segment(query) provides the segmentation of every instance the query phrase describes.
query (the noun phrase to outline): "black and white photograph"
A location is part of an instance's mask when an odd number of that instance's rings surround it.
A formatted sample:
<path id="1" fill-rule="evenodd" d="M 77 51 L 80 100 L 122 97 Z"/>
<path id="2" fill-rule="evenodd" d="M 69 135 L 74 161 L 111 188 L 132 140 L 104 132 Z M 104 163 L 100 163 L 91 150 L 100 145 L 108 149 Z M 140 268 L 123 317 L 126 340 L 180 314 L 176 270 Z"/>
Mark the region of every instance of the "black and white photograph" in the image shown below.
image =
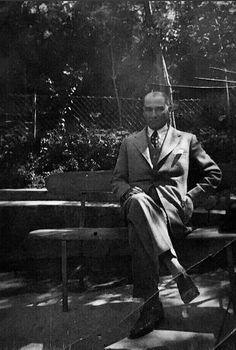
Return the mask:
<path id="1" fill-rule="evenodd" d="M 236 350 L 236 1 L 216 0 L 0 0 L 0 350 Z"/>

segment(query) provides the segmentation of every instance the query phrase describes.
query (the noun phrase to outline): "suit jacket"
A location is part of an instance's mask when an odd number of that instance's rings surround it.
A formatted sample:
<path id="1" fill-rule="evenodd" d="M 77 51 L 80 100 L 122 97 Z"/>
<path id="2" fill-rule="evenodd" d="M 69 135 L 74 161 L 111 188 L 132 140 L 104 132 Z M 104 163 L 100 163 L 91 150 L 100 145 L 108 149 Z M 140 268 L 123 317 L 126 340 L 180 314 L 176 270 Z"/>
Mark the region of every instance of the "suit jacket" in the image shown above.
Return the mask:
<path id="1" fill-rule="evenodd" d="M 172 233 L 184 233 L 186 229 L 185 224 L 187 223 L 186 216 L 186 195 L 187 193 L 195 204 L 200 196 L 210 190 L 217 188 L 221 179 L 221 172 L 219 168 L 216 164 L 204 150 L 194 134 L 180 131 L 170 126 L 165 139 L 162 145 L 159 158 L 156 164 L 152 164 L 148 144 L 146 127 L 141 131 L 126 138 L 121 145 L 120 150 L 115 169 L 114 170 L 112 183 L 114 192 L 120 200 L 124 193 L 132 187 L 137 186 L 141 188 L 145 193 L 149 193 L 150 187 L 155 186 L 158 195 L 168 217 Z M 198 183 L 188 191 L 187 184 L 189 169 L 195 163 L 199 167 L 202 177 Z"/>

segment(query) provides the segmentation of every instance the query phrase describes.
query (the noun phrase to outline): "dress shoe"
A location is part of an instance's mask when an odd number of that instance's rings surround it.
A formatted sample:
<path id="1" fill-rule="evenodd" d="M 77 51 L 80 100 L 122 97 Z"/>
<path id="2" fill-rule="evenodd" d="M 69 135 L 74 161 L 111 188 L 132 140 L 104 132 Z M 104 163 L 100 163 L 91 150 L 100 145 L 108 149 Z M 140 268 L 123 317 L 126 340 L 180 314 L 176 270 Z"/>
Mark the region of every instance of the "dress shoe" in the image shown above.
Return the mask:
<path id="1" fill-rule="evenodd" d="M 143 336 L 151 332 L 156 328 L 158 327 L 160 322 L 164 319 L 164 313 L 162 305 L 159 299 L 157 305 L 148 304 L 148 301 L 144 306 L 137 321 L 131 330 L 129 336 L 130 339 L 135 339 Z"/>
<path id="2" fill-rule="evenodd" d="M 193 300 L 197 297 L 200 293 L 198 289 L 195 285 L 190 276 L 186 273 L 182 273 L 182 274 L 175 278 L 182 301 L 186 304 L 190 303 Z"/>

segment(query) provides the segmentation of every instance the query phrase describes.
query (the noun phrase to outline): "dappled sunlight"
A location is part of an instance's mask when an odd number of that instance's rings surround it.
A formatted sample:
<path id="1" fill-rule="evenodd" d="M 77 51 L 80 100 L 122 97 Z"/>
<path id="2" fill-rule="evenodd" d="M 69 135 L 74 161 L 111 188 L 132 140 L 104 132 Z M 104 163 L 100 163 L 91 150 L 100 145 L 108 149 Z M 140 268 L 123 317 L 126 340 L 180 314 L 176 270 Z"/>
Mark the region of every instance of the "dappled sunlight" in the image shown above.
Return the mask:
<path id="1" fill-rule="evenodd" d="M 12 305 L 10 301 L 8 300 L 10 299 L 0 299 L 0 310 L 3 309 L 9 308 L 13 306 Z"/>
<path id="2" fill-rule="evenodd" d="M 84 305 L 96 306 L 100 306 L 105 304 L 109 304 L 128 303 L 140 303 L 140 299 L 134 298 L 133 298 L 130 296 L 125 296 L 121 294 L 116 294 L 108 293 L 106 294 L 98 295 L 96 299 L 89 302 Z"/>
<path id="3" fill-rule="evenodd" d="M 39 343 L 30 343 L 20 348 L 19 350 L 43 350 L 43 344 Z"/>
<path id="4" fill-rule="evenodd" d="M 34 338 L 40 341 L 40 339 L 45 339 L 51 335 L 55 344 L 58 338 L 62 342 L 67 342 L 67 338 L 71 342 L 79 340 L 78 346 L 86 344 L 86 339 L 94 339 L 95 347 L 97 343 L 97 334 L 102 334 L 102 342 L 108 344 L 126 337 L 142 305 L 142 299 L 132 299 L 132 285 L 125 285 L 114 288 L 90 291 L 82 293 L 69 293 L 69 313 L 63 313 L 61 309 L 61 294 L 59 288 L 50 288 L 47 292 L 35 294 L 29 294 L 16 296 L 18 305 L 21 297 L 22 306 L 28 305 L 23 309 L 12 308 L 9 314 L 13 323 L 20 327 L 23 335 L 25 331 L 27 340 L 33 334 L 40 334 L 41 338 Z M 222 320 L 226 311 L 217 305 L 217 298 L 215 302 L 218 307 L 212 307 L 206 303 L 207 295 L 211 293 L 207 289 L 207 283 L 212 288 L 214 279 L 208 279 L 208 274 L 203 274 L 204 281 L 199 280 L 205 287 L 201 287 L 203 295 L 194 300 L 194 302 L 188 305 L 184 305 L 181 300 L 175 283 L 171 283 L 168 288 L 164 288 L 165 282 L 171 280 L 169 276 L 163 278 L 160 296 L 164 303 L 165 319 L 157 332 L 164 335 L 165 339 L 171 337 L 173 342 L 179 340 L 183 336 L 190 341 L 191 337 L 185 332 L 195 332 L 212 333 L 217 334 Z M 233 317 L 229 312 L 227 313 L 225 330 L 229 329 L 232 322 Z M 21 326 L 22 321 L 27 322 L 28 328 L 27 333 Z M 2 299 L 2 306 L 8 305 L 10 299 Z M 228 308 L 226 299 L 222 301 L 222 305 Z M 50 323 L 52 328 L 52 333 L 48 332 Z M 219 284 L 225 287 L 224 279 Z M 63 332 L 58 330 L 63 328 Z M 214 280 L 218 283 L 218 279 Z"/>
<path id="5" fill-rule="evenodd" d="M 3 281 L 0 282 L 0 293 L 7 293 L 8 291 L 17 290 L 20 288 L 23 288 L 26 284 L 22 279 L 18 279 L 14 278 L 12 279 L 10 279 Z"/>
<path id="6" fill-rule="evenodd" d="M 171 330 L 185 331 L 204 332 L 212 332 L 215 334 L 217 334 L 221 325 L 223 320 L 225 320 L 224 331 L 225 333 L 229 329 L 231 329 L 234 324 L 234 317 L 230 313 L 225 310 L 218 307 L 205 307 L 199 308 L 193 305 L 181 305 L 165 308 L 166 321 L 161 329 L 165 329 L 167 328 Z"/>
<path id="7" fill-rule="evenodd" d="M 104 349 L 107 349 L 144 349 L 159 349 L 157 348 L 164 349 L 180 349 L 183 345 L 185 349 L 213 349 L 215 339 L 213 334 L 206 334 L 204 333 L 200 334 L 193 332 L 178 331 L 172 330 L 162 329 L 164 330 L 155 330 L 143 337 L 137 339 L 133 339 L 125 338 L 114 344 Z"/>
<path id="8" fill-rule="evenodd" d="M 54 305 L 58 303 L 58 298 L 51 298 L 49 299 L 48 299 L 44 301 L 40 302 L 36 302 L 31 304 L 26 305 L 26 307 L 33 307 L 37 306 L 38 307 L 47 306 Z"/>
<path id="9" fill-rule="evenodd" d="M 228 302 L 229 288 L 228 273 L 220 269 L 212 272 L 199 275 L 191 275 L 200 290 L 200 295 L 191 303 L 191 307 L 211 308 L 212 307 L 227 308 Z M 141 300 L 132 298 L 132 285 L 124 285 L 116 288 L 109 289 L 109 292 L 105 293 L 106 287 L 102 292 L 98 290 L 89 290 L 83 293 L 77 293 L 75 292 L 69 293 L 69 304 L 72 308 L 81 305 L 93 307 L 98 307 L 106 305 L 135 304 L 140 304 Z M 12 279 L 8 281 L 4 281 L 5 287 L 10 286 L 16 286 L 15 296 L 11 295 L 11 298 L 0 300 L 0 309 L 15 307 L 25 307 L 29 308 L 36 307 L 62 306 L 60 286 L 51 288 L 43 293 L 28 293 L 20 294 L 17 292 L 18 282 Z M 159 290 L 160 292 L 160 297 L 165 307 L 178 306 L 183 306 L 176 284 L 172 279 L 170 275 L 161 277 Z M 232 312 L 232 306 L 229 311 Z"/>
<path id="10" fill-rule="evenodd" d="M 197 275 L 195 274 L 191 276 L 197 285 L 200 291 L 200 294 L 190 305 L 194 307 L 227 307 L 230 288 L 228 277 L 228 273 L 221 269 L 213 271 L 202 274 Z M 160 297 L 165 307 L 166 306 L 183 305 L 182 301 L 179 294 L 176 283 L 172 280 L 171 276 L 162 276 L 159 290 L 160 292 Z"/>
<path id="11" fill-rule="evenodd" d="M 53 290 L 50 294 L 50 292 L 34 296 L 31 300 L 26 306 L 27 307 L 38 307 L 49 306 L 54 305 L 59 303 L 61 299 L 61 293 L 60 293 L 54 289 Z"/>
<path id="12" fill-rule="evenodd" d="M 38 307 L 47 306 L 53 305 L 57 303 L 58 301 L 54 299 L 51 299 L 44 302 L 41 302 L 37 304 Z"/>
<path id="13" fill-rule="evenodd" d="M 53 297 L 51 293 L 47 293 L 40 295 L 36 297 L 36 301 L 40 302 L 44 300 L 44 299 L 51 298 Z"/>

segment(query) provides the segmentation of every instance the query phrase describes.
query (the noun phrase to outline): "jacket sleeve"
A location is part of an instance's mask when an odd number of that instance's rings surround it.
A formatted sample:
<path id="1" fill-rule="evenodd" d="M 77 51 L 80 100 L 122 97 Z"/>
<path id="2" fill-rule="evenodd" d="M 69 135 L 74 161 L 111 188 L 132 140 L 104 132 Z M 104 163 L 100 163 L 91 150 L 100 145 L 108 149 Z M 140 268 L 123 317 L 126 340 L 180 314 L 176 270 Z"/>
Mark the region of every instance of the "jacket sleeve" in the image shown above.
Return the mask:
<path id="1" fill-rule="evenodd" d="M 221 181 L 222 174 L 220 169 L 217 165 L 205 151 L 202 147 L 200 143 L 197 139 L 195 135 L 192 135 L 190 154 L 190 165 L 191 167 L 191 162 L 195 162 L 203 175 L 203 176 L 196 185 L 195 187 L 190 190 L 187 194 L 192 198 L 194 205 L 208 192 L 216 189 L 219 185 Z"/>
<path id="2" fill-rule="evenodd" d="M 115 168 L 113 173 L 112 184 L 113 191 L 116 195 L 120 201 L 121 197 L 132 187 L 129 185 L 128 172 L 128 164 L 127 149 L 126 140 L 124 140 L 121 145 L 120 149 Z"/>

